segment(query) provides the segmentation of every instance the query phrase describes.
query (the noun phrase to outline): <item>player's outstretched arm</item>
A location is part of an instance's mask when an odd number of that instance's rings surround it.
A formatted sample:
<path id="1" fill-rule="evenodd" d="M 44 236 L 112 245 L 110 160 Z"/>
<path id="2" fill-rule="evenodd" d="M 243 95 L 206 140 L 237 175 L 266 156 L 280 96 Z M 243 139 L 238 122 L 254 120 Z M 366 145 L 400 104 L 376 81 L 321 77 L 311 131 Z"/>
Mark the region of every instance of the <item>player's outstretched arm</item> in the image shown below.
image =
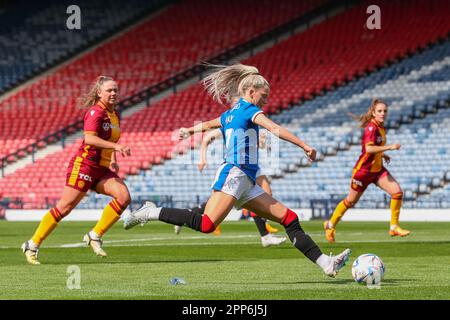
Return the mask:
<path id="1" fill-rule="evenodd" d="M 200 123 L 192 127 L 188 128 L 180 128 L 179 131 L 179 138 L 181 139 L 185 139 L 189 137 L 191 135 L 198 132 L 202 132 L 221 127 L 221 124 L 220 117 L 217 118 L 209 121 L 203 122 Z"/>
<path id="2" fill-rule="evenodd" d="M 267 130 L 281 139 L 292 143 L 303 149 L 310 161 L 315 160 L 316 156 L 316 150 L 308 145 L 287 129 L 279 125 L 268 118 L 262 113 L 254 118 L 254 123 L 265 128 Z"/>

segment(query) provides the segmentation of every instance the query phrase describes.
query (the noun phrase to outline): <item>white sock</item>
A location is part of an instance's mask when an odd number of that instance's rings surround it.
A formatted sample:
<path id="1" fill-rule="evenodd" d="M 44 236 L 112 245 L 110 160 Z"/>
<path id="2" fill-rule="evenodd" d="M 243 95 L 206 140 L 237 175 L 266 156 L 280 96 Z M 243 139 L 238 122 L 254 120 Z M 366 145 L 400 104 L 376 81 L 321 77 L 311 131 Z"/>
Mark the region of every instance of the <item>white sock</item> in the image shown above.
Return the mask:
<path id="1" fill-rule="evenodd" d="M 90 238 L 93 239 L 97 240 L 100 239 L 100 236 L 96 234 L 92 229 L 89 233 Z"/>
<path id="2" fill-rule="evenodd" d="M 390 225 L 390 230 L 393 231 L 397 226 L 398 225 Z"/>
<path id="3" fill-rule="evenodd" d="M 34 242 L 34 241 L 30 239 L 28 242 L 28 248 L 29 246 L 30 250 L 35 251 L 39 249 L 39 246 L 35 243 Z"/>
<path id="4" fill-rule="evenodd" d="M 152 208 L 147 214 L 147 220 L 159 220 L 159 217 L 162 207 L 158 207 L 156 208 Z"/>
<path id="5" fill-rule="evenodd" d="M 323 254 L 316 260 L 316 264 L 324 270 L 330 265 L 331 261 L 331 257 L 328 256 L 324 254 Z"/>
<path id="6" fill-rule="evenodd" d="M 271 238 L 272 236 L 269 232 L 267 235 L 263 236 L 261 236 L 261 239 L 265 239 L 266 240 Z"/>
<path id="7" fill-rule="evenodd" d="M 332 228 L 335 226 L 330 222 L 332 221 L 328 221 L 327 226 L 330 230 Z"/>

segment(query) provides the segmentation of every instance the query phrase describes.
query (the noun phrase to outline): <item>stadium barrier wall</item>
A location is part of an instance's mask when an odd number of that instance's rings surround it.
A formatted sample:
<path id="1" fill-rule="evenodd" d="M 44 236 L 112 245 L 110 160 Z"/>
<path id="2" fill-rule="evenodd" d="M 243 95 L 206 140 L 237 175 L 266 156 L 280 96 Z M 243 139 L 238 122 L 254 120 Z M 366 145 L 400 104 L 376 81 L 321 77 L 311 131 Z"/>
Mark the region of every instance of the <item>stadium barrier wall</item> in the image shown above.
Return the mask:
<path id="1" fill-rule="evenodd" d="M 400 216 L 401 221 L 441 221 L 450 222 L 450 209 L 403 209 Z M 386 209 L 350 209 L 342 219 L 344 221 L 381 221 L 390 222 L 390 210 Z M 40 221 L 48 210 L 23 210 L 7 209 L 5 215 L 6 220 L 13 221 Z M 102 210 L 98 209 L 74 209 L 63 221 L 97 221 L 102 214 Z M 298 214 L 300 221 L 307 221 L 311 219 L 312 213 L 312 209 L 292 209 Z M 233 209 L 225 220 L 230 221 L 236 221 L 240 219 L 242 211 Z M 129 213 L 129 209 L 123 213 L 122 217 Z"/>

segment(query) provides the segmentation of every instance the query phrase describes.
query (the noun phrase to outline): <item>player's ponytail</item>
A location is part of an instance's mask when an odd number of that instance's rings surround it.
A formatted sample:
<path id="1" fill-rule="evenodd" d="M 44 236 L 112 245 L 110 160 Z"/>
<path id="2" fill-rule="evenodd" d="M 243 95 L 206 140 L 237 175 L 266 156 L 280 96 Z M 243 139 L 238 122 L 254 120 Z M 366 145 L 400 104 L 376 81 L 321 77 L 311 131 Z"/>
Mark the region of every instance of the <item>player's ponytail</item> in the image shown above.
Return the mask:
<path id="1" fill-rule="evenodd" d="M 263 87 L 269 87 L 268 81 L 260 75 L 258 70 L 256 67 L 239 64 L 228 66 L 220 65 L 204 64 L 215 69 L 211 74 L 204 78 L 203 82 L 208 92 L 213 98 L 216 101 L 222 104 L 224 98 L 228 104 L 235 98 L 243 95 L 248 88 L 253 87 L 257 89 Z"/>
<path id="2" fill-rule="evenodd" d="M 354 113 L 348 113 L 355 121 L 359 122 L 359 127 L 361 128 L 365 128 L 370 121 L 371 121 L 373 117 L 373 113 L 375 112 L 375 106 L 379 103 L 381 103 L 387 106 L 387 103 L 380 99 L 374 98 L 376 99 L 373 99 L 371 104 L 366 113 L 358 116 L 353 114 Z"/>
<path id="3" fill-rule="evenodd" d="M 98 91 L 105 82 L 110 81 L 114 81 L 113 78 L 106 76 L 100 76 L 98 77 L 97 77 L 95 82 L 92 84 L 91 88 L 88 93 L 81 98 L 80 108 L 83 109 L 89 108 L 97 103 L 100 98 L 98 96 Z"/>

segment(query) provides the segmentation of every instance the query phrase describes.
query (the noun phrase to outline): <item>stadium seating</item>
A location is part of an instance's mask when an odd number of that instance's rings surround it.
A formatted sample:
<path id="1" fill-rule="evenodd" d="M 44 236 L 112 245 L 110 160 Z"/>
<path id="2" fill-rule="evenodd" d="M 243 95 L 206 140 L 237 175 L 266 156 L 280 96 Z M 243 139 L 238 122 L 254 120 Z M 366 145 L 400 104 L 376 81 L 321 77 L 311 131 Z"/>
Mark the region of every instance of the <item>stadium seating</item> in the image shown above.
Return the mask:
<path id="1" fill-rule="evenodd" d="M 257 66 L 272 82 L 271 102 L 266 111 L 278 112 L 299 99 L 312 97 L 312 94 L 331 87 L 329 81 L 333 84 L 352 79 L 399 57 L 408 55 L 447 34 L 450 28 L 442 7 L 446 4 L 441 1 L 432 1 L 428 7 L 417 1 L 410 6 L 400 6 L 387 0 L 383 5 L 390 9 L 386 15 L 386 23 L 393 20 L 389 15 L 398 14 L 398 24 L 389 24 L 391 32 L 368 31 L 352 24 L 356 14 L 354 10 L 350 10 L 243 62 Z M 428 81 L 426 77 L 432 76 L 441 77 L 447 63 L 440 60 L 448 54 L 448 42 L 443 49 L 431 49 L 417 56 L 418 61 L 396 64 L 311 101 L 291 110 L 306 110 L 308 117 L 291 122 L 287 121 L 293 114 L 283 118 L 286 111 L 277 116 L 297 133 L 319 149 L 321 158 L 339 152 L 339 158 L 348 156 L 349 162 L 341 165 L 342 171 L 338 172 L 341 187 L 348 185 L 348 176 L 357 157 L 343 150 L 358 142 L 359 135 L 353 135 L 355 127 L 347 118 L 347 124 L 339 116 L 343 110 L 358 113 L 365 109 L 373 96 L 380 95 L 391 103 L 392 126 L 399 125 L 404 126 L 408 119 L 399 118 L 416 104 L 422 106 L 412 115 L 433 111 L 436 101 L 446 101 L 447 84 L 438 83 L 434 89 L 434 81 Z M 125 172 L 139 175 L 128 177 L 128 184 L 133 186 L 132 197 L 147 194 L 171 194 L 175 200 L 195 202 L 209 194 L 208 186 L 214 173 L 214 168 L 207 169 L 202 177 L 197 173 L 195 165 L 185 160 L 193 157 L 190 153 L 167 162 L 156 170 L 141 171 L 187 149 L 189 142 L 179 146 L 171 139 L 173 130 L 193 124 L 195 120 L 203 120 L 219 115 L 223 108 L 213 103 L 205 94 L 199 85 L 195 85 L 125 119 L 122 124 L 123 130 L 122 141 L 136 148 L 132 158 L 119 160 Z M 287 195 L 281 186 L 291 175 L 318 170 L 311 183 L 329 176 L 328 172 L 321 167 L 336 157 L 325 157 L 325 161 L 315 164 L 310 168 L 286 175 L 284 179 L 274 181 L 274 190 L 281 193 L 281 200 L 298 204 L 299 194 L 303 196 L 304 192 L 294 191 L 291 184 L 287 184 L 292 193 Z M 271 170 L 273 175 L 284 175 L 288 172 L 294 172 L 306 164 L 305 159 L 299 158 L 298 150 L 294 150 L 281 142 L 280 150 L 283 154 L 280 166 Z M 318 35 L 326 36 L 331 31 L 336 31 L 335 37 L 326 40 L 346 54 L 330 59 L 330 53 L 317 44 Z M 295 185 L 310 191 L 304 197 L 329 196 L 333 191 L 326 191 L 328 179 L 324 181 L 319 190 L 307 187 L 308 183 Z M 422 16 L 421 26 L 407 25 L 411 30 L 405 31 L 408 17 L 422 10 L 430 14 Z M 354 47 L 366 52 L 381 52 L 386 53 L 374 59 L 360 59 L 360 53 Z M 83 205 L 90 206 L 100 206 L 101 202 L 92 195 Z M 398 35 L 411 33 L 423 33 L 423 37 L 405 37 L 400 40 Z M 16 181 L 17 173 L 0 181 L 0 186 L 5 185 L 3 181 Z M 414 82 L 414 74 L 417 70 L 422 77 L 420 85 Z M 299 55 L 285 54 L 287 48 L 297 48 Z M 307 84 L 296 78 L 299 73 L 310 80 Z M 337 61 L 342 61 L 342 69 L 333 69 Z M 277 53 L 284 57 L 283 63 L 276 59 Z M 421 91 L 419 95 L 408 95 L 416 89 Z M 36 165 L 23 169 L 23 174 L 33 169 Z M 63 159 L 68 150 L 55 157 Z M 37 180 L 48 181 L 48 177 L 41 176 Z M 310 83 L 316 83 L 313 90 L 308 87 Z M 37 198 L 45 197 L 45 189 Z M 311 77 L 320 71 L 320 77 Z M 411 86 L 401 86 L 409 81 Z M 303 74 L 302 70 L 307 70 L 309 74 Z M 395 139 L 389 132 L 389 139 Z M 309 61 L 308 65 L 303 65 L 304 61 Z M 198 142 L 199 136 L 191 144 Z M 290 86 L 289 92 L 283 90 Z M 302 116 L 300 111 L 295 117 Z M 433 66 L 429 71 L 427 65 Z M 353 58 L 355 63 L 349 64 Z"/>
<path id="2" fill-rule="evenodd" d="M 66 25 L 66 20 L 69 16 L 66 11 L 73 1 L 40 0 L 35 2 L 23 1 L 13 2 L 0 16 L 0 40 L 2 47 L 0 54 L 0 93 L 45 69 L 51 66 L 90 44 L 97 42 L 103 37 L 132 21 L 152 9 L 169 2 L 164 0 L 132 0 L 125 2 L 114 0 L 89 1 L 85 0 L 77 1 L 81 14 L 81 30 L 67 30 Z M 120 14 L 117 14 L 117 7 L 120 7 Z"/>
<path id="3" fill-rule="evenodd" d="M 435 188 L 440 188 L 445 181 L 449 181 L 450 162 L 449 123 L 450 119 L 448 67 L 450 62 L 450 41 L 387 68 L 383 69 L 326 95 L 272 117 L 276 121 L 282 123 L 319 150 L 319 157 L 325 160 L 307 167 L 307 161 L 296 147 L 283 141 L 277 145 L 273 144 L 271 154 L 263 150 L 260 154 L 262 168 L 269 175 L 283 177 L 273 181 L 274 195 L 291 207 L 308 206 L 311 199 L 326 199 L 344 196 L 348 190 L 351 171 L 359 155 L 361 132 L 356 129 L 356 123 L 346 114 L 347 110 L 356 114 L 365 113 L 372 97 L 382 97 L 390 104 L 389 117 L 400 122 L 391 121 L 391 125 L 400 129 L 390 129 L 388 133 L 388 143 L 398 142 L 402 144 L 402 150 L 391 152 L 392 162 L 388 167 L 400 183 L 405 192 L 405 207 L 440 205 L 445 206 L 448 201 L 444 199 L 444 191 L 437 192 L 437 198 L 426 201 L 422 200 L 424 194 Z M 217 166 L 221 163 L 222 147 L 220 140 L 210 146 L 209 165 L 201 175 L 196 168 L 199 158 L 198 149 L 168 161 L 154 170 L 142 171 L 137 175 L 127 177 L 127 182 L 134 198 L 147 197 L 154 195 L 172 195 L 174 202 L 192 205 L 207 198 L 210 192 L 209 188 Z M 383 208 L 388 197 L 371 185 L 358 206 Z M 94 207 L 96 202 L 103 205 L 101 196 L 92 195 L 83 205 Z M 425 197 L 431 198 L 435 191 Z M 278 151 L 281 157 L 274 157 Z"/>
<path id="4" fill-rule="evenodd" d="M 407 2 L 378 1 L 377 5 L 382 9 L 382 30 L 369 30 L 365 28 L 366 14 L 366 8 L 373 2 L 365 1 L 360 5 L 334 18 L 326 21 L 303 33 L 298 34 L 275 47 L 269 49 L 262 55 L 249 59 L 247 63 L 256 65 L 267 74 L 271 85 L 272 97 L 266 110 L 277 113 L 280 105 L 286 108 L 302 99 L 309 99 L 316 95 L 322 95 L 323 91 L 341 85 L 359 75 L 363 75 L 385 66 L 389 62 L 395 62 L 415 52 L 419 48 L 425 48 L 429 43 L 433 43 L 449 34 L 450 30 L 450 15 L 446 1 L 411 1 Z M 411 17 L 420 16 L 416 24 L 411 24 Z"/>
<path id="5" fill-rule="evenodd" d="M 7 124 L 0 128 L 0 141 L 8 140 L 8 150 L 0 153 L 5 154 L 13 153 L 23 145 L 32 143 L 83 118 L 84 112 L 77 108 L 77 98 L 87 90 L 92 81 L 100 74 L 111 75 L 119 81 L 121 97 L 126 97 L 169 78 L 177 73 L 230 48 L 246 42 L 260 34 L 292 19 L 326 2 L 326 0 L 317 1 L 311 0 L 299 2 L 295 0 L 284 1 L 282 7 L 270 0 L 244 2 L 235 0 L 219 3 L 202 0 L 188 0 L 173 5 L 152 18 L 55 71 L 0 102 L 0 122 Z M 228 19 L 237 11 L 241 12 L 233 19 Z M 255 14 L 259 19 L 251 19 Z M 17 117 L 19 111 L 22 117 Z"/>

